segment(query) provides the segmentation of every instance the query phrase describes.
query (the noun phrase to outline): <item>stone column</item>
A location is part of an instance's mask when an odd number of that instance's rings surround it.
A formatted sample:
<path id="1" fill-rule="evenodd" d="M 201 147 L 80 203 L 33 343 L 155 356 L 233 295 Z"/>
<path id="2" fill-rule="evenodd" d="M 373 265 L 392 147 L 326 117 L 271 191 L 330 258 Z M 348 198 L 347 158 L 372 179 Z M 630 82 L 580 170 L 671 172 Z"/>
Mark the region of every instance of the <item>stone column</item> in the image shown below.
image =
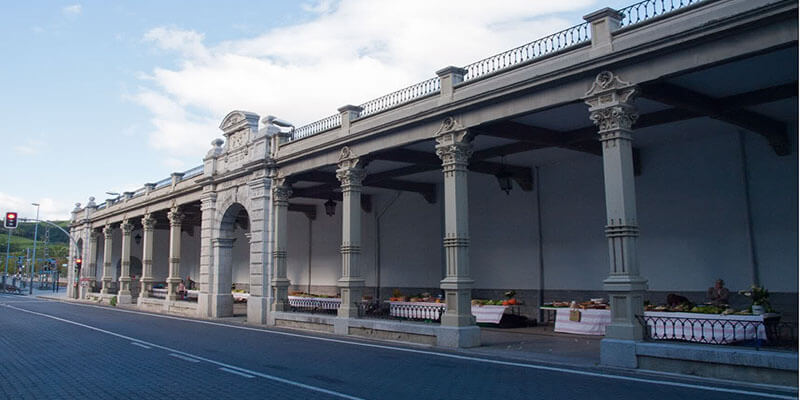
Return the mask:
<path id="1" fill-rule="evenodd" d="M 200 267 L 198 283 L 200 292 L 198 298 L 198 312 L 201 317 L 212 317 L 213 315 L 211 308 L 212 301 L 211 296 L 212 290 L 212 286 L 215 282 L 213 274 L 213 259 L 212 239 L 215 222 L 215 216 L 217 193 L 208 190 L 210 188 L 204 188 L 205 193 L 201 199 L 201 221 L 200 244 Z"/>
<path id="2" fill-rule="evenodd" d="M 87 293 L 91 292 L 91 288 L 96 285 L 97 263 L 97 244 L 99 236 L 99 233 L 90 227 L 89 229 L 88 246 L 88 260 L 84 260 L 84 264 L 86 265 L 86 275 L 89 279 L 86 286 L 81 286 L 81 298 L 85 300 Z"/>
<path id="3" fill-rule="evenodd" d="M 168 218 L 170 222 L 170 227 L 169 270 L 167 280 L 167 301 L 174 301 L 178 298 L 175 292 L 177 285 L 181 280 L 179 274 L 181 246 L 181 230 L 182 222 L 185 216 L 180 210 L 178 206 L 173 206 L 168 214 Z"/>
<path id="4" fill-rule="evenodd" d="M 446 275 L 439 285 L 445 292 L 447 308 L 441 319 L 442 327 L 462 328 L 454 331 L 455 336 L 439 337 L 439 344 L 454 347 L 471 347 L 479 344 L 479 331 L 475 323 L 475 318 L 471 312 L 471 289 L 474 281 L 470 278 L 469 255 L 468 173 L 468 160 L 472 153 L 471 137 L 467 129 L 463 127 L 453 117 L 447 117 L 436 135 L 436 153 L 442 161 L 444 184 L 445 235 L 443 243 L 445 251 Z"/>
<path id="5" fill-rule="evenodd" d="M 250 290 L 250 296 L 247 302 L 247 324 L 267 324 L 267 316 L 270 304 L 267 300 L 269 296 L 270 287 L 268 267 L 270 255 L 268 248 L 269 225 L 271 222 L 268 218 L 268 211 L 271 205 L 270 181 L 266 176 L 265 170 L 254 172 L 255 178 L 248 182 L 248 188 L 250 200 L 249 218 L 250 222 L 250 272 L 249 276 Z"/>
<path id="6" fill-rule="evenodd" d="M 360 160 L 348 147 L 344 147 L 340 153 L 338 168 L 335 174 L 341 183 L 342 193 L 342 244 L 340 250 L 342 258 L 342 268 L 341 277 L 337 283 L 340 288 L 342 302 L 337 315 L 342 318 L 358 318 L 358 309 L 356 303 L 361 301 L 364 281 L 360 273 L 361 231 L 361 210 L 360 206 L 361 200 L 362 182 L 366 175 Z"/>
<path id="7" fill-rule="evenodd" d="M 211 316 L 215 318 L 231 316 L 233 309 L 233 298 L 231 293 L 232 285 L 232 250 L 234 238 L 213 238 L 211 242 L 213 256 L 216 265 L 214 275 L 213 283 L 211 287 L 211 302 L 210 306 L 212 315 Z"/>
<path id="8" fill-rule="evenodd" d="M 119 280 L 118 304 L 130 304 L 132 301 L 130 286 L 131 279 L 130 276 L 130 253 L 131 233 L 133 229 L 133 225 L 126 218 L 121 225 L 122 234 L 121 247 L 121 270 Z"/>
<path id="9" fill-rule="evenodd" d="M 273 180 L 273 195 L 272 197 L 274 218 L 273 227 L 274 242 L 272 251 L 273 265 L 274 270 L 271 282 L 273 292 L 271 310 L 274 311 L 285 311 L 288 307 L 288 289 L 290 282 L 287 277 L 287 250 L 288 234 L 287 229 L 288 207 L 288 201 L 292 193 L 290 186 L 286 184 L 285 178 L 278 178 Z"/>
<path id="10" fill-rule="evenodd" d="M 638 233 L 635 199 L 634 172 L 632 158 L 632 125 L 638 116 L 632 102 L 637 90 L 635 86 L 621 80 L 611 72 L 606 71 L 599 73 L 584 99 L 589 108 L 591 121 L 598 126 L 603 152 L 603 165 L 607 219 L 606 232 L 609 250 L 610 274 L 604 282 L 604 289 L 609 293 L 612 321 L 606 330 L 606 339 L 637 340 L 642 339 L 643 331 L 635 316 L 643 314 L 643 299 L 647 286 L 647 281 L 640 277 L 636 254 L 636 240 Z"/>
<path id="11" fill-rule="evenodd" d="M 153 266 L 153 253 L 155 220 L 150 213 L 146 213 L 141 220 L 143 228 L 143 239 L 142 270 L 142 275 L 140 279 L 141 284 L 140 297 L 145 298 L 150 297 L 154 279 L 152 270 Z"/>
<path id="12" fill-rule="evenodd" d="M 102 284 L 101 294 L 108 294 L 112 279 L 112 273 L 111 269 L 112 265 L 113 235 L 113 230 L 111 225 L 106 225 L 103 229 L 104 239 L 104 244 L 103 267 L 101 280 Z"/>

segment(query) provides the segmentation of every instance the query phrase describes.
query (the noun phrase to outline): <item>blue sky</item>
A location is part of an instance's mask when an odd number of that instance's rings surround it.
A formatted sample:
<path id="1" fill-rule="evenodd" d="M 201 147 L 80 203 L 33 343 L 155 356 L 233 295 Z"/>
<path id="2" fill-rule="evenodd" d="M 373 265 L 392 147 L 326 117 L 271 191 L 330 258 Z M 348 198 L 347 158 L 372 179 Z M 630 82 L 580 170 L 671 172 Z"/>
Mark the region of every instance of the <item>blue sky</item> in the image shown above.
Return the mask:
<path id="1" fill-rule="evenodd" d="M 581 16 L 603 7 L 621 8 L 633 1 L 576 0 L 565 2 L 534 0 L 504 0 L 486 8 L 486 1 L 405 1 L 353 0 L 304 2 L 286 1 L 158 1 L 4 2 L 0 7 L 0 114 L 5 160 L 0 188 L 0 211 L 18 211 L 24 217 L 35 214 L 32 202 L 42 203 L 42 215 L 49 219 L 66 219 L 77 201 L 85 204 L 89 195 L 104 201 L 107 191 L 131 190 L 200 164 L 211 139 L 220 136 L 217 127 L 222 117 L 234 108 L 278 116 L 300 126 L 335 113 L 339 105 L 358 104 L 433 76 L 436 70 L 448 65 L 464 65 L 581 22 Z"/>

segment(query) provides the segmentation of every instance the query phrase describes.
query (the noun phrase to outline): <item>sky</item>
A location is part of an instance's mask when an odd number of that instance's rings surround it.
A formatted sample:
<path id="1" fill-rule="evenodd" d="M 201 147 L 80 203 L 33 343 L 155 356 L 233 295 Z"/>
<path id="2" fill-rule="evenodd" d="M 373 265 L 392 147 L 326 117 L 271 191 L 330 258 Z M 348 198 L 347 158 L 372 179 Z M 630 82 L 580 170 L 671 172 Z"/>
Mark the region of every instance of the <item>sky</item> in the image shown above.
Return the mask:
<path id="1" fill-rule="evenodd" d="M 130 191 L 201 164 L 212 140 L 222 136 L 217 126 L 231 110 L 247 110 L 263 116 L 275 115 L 299 127 L 336 113 L 338 106 L 358 104 L 435 76 L 435 71 L 449 65 L 463 66 L 582 22 L 582 16 L 604 7 L 623 8 L 634 0 L 517 0 L 487 1 L 385 0 L 255 1 L 170 0 L 100 1 L 65 1 L 3 2 L 0 6 L 0 135 L 4 147 L 0 181 L 0 212 L 17 211 L 23 218 L 37 215 L 33 203 L 40 203 L 41 219 L 66 220 L 77 202 L 85 205 L 90 195 L 99 203 L 112 196 L 105 193 Z"/>

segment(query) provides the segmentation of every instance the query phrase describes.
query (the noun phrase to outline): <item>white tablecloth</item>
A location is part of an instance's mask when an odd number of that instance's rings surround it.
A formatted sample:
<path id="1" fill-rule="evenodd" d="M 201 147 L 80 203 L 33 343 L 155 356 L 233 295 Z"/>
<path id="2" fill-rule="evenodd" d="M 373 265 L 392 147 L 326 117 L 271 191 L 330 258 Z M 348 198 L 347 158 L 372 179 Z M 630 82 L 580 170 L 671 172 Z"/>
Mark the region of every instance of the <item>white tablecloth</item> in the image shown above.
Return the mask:
<path id="1" fill-rule="evenodd" d="M 390 301 L 390 315 L 396 317 L 422 319 L 437 319 L 446 307 L 446 303 L 424 302 L 402 302 Z M 470 307 L 472 313 L 476 318 L 476 322 L 481 323 L 492 323 L 499 324 L 505 311 L 510 307 L 499 305 L 488 305 L 480 306 L 474 305 Z"/>
<path id="2" fill-rule="evenodd" d="M 756 326 L 767 318 L 777 317 L 777 314 L 751 315 L 728 315 L 674 312 L 660 312 L 646 311 L 644 316 L 656 318 L 648 318 L 652 339 L 677 339 L 696 342 L 716 343 L 723 344 L 737 341 L 754 339 Z M 593 335 L 605 335 L 605 329 L 611 322 L 611 310 L 593 309 L 579 310 L 581 314 L 580 322 L 570 321 L 570 308 L 557 308 L 554 332 Z M 763 325 L 758 326 L 758 338 L 764 340 L 768 339 Z"/>

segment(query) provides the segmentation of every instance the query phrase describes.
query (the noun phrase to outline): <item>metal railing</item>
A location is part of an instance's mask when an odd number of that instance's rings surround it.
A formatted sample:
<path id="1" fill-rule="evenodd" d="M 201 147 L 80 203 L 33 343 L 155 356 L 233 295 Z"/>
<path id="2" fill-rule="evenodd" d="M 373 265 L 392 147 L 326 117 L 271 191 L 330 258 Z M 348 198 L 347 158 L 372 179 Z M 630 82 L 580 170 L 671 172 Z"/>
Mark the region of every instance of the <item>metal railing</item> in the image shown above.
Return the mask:
<path id="1" fill-rule="evenodd" d="M 684 317 L 648 316 L 636 316 L 644 330 L 645 340 L 667 340 L 708 344 L 731 344 L 751 346 L 758 348 L 763 346 L 778 347 L 792 347 L 797 350 L 797 324 L 781 323 L 778 317 L 761 320 L 750 320 Z"/>
<path id="2" fill-rule="evenodd" d="M 341 126 L 341 114 L 336 114 L 330 116 L 295 129 L 290 140 L 294 140 L 306 137 L 331 129 Z"/>
<path id="3" fill-rule="evenodd" d="M 659 16 L 667 14 L 682 8 L 708 0 L 646 0 L 618 10 L 623 16 L 620 22 L 620 27 L 627 27 L 641 23 Z"/>
<path id="4" fill-rule="evenodd" d="M 359 114 L 360 118 L 386 110 L 440 91 L 441 87 L 440 77 L 435 77 L 399 90 L 369 101 L 360 105 L 362 110 Z"/>
<path id="5" fill-rule="evenodd" d="M 341 299 L 335 298 L 328 299 L 320 298 L 306 298 L 301 297 L 297 298 L 289 298 L 289 312 L 317 313 L 336 314 L 341 304 Z"/>
<path id="6" fill-rule="evenodd" d="M 183 176 L 182 179 L 186 179 L 194 177 L 203 174 L 204 170 L 204 166 L 200 165 L 192 168 L 183 172 Z"/>
<path id="7" fill-rule="evenodd" d="M 354 303 L 358 309 L 359 318 L 374 319 L 382 319 L 405 320 L 422 321 L 436 323 L 440 323 L 442 314 L 447 310 L 444 304 L 434 306 L 425 304 L 420 305 L 414 304 L 395 304 L 387 302 L 375 301 L 363 301 Z"/>
<path id="8" fill-rule="evenodd" d="M 465 67 L 467 71 L 463 80 L 468 81 L 547 55 L 560 51 L 579 44 L 589 42 L 591 38 L 589 22 L 585 22 L 544 37 L 518 47 L 470 64 Z"/>

